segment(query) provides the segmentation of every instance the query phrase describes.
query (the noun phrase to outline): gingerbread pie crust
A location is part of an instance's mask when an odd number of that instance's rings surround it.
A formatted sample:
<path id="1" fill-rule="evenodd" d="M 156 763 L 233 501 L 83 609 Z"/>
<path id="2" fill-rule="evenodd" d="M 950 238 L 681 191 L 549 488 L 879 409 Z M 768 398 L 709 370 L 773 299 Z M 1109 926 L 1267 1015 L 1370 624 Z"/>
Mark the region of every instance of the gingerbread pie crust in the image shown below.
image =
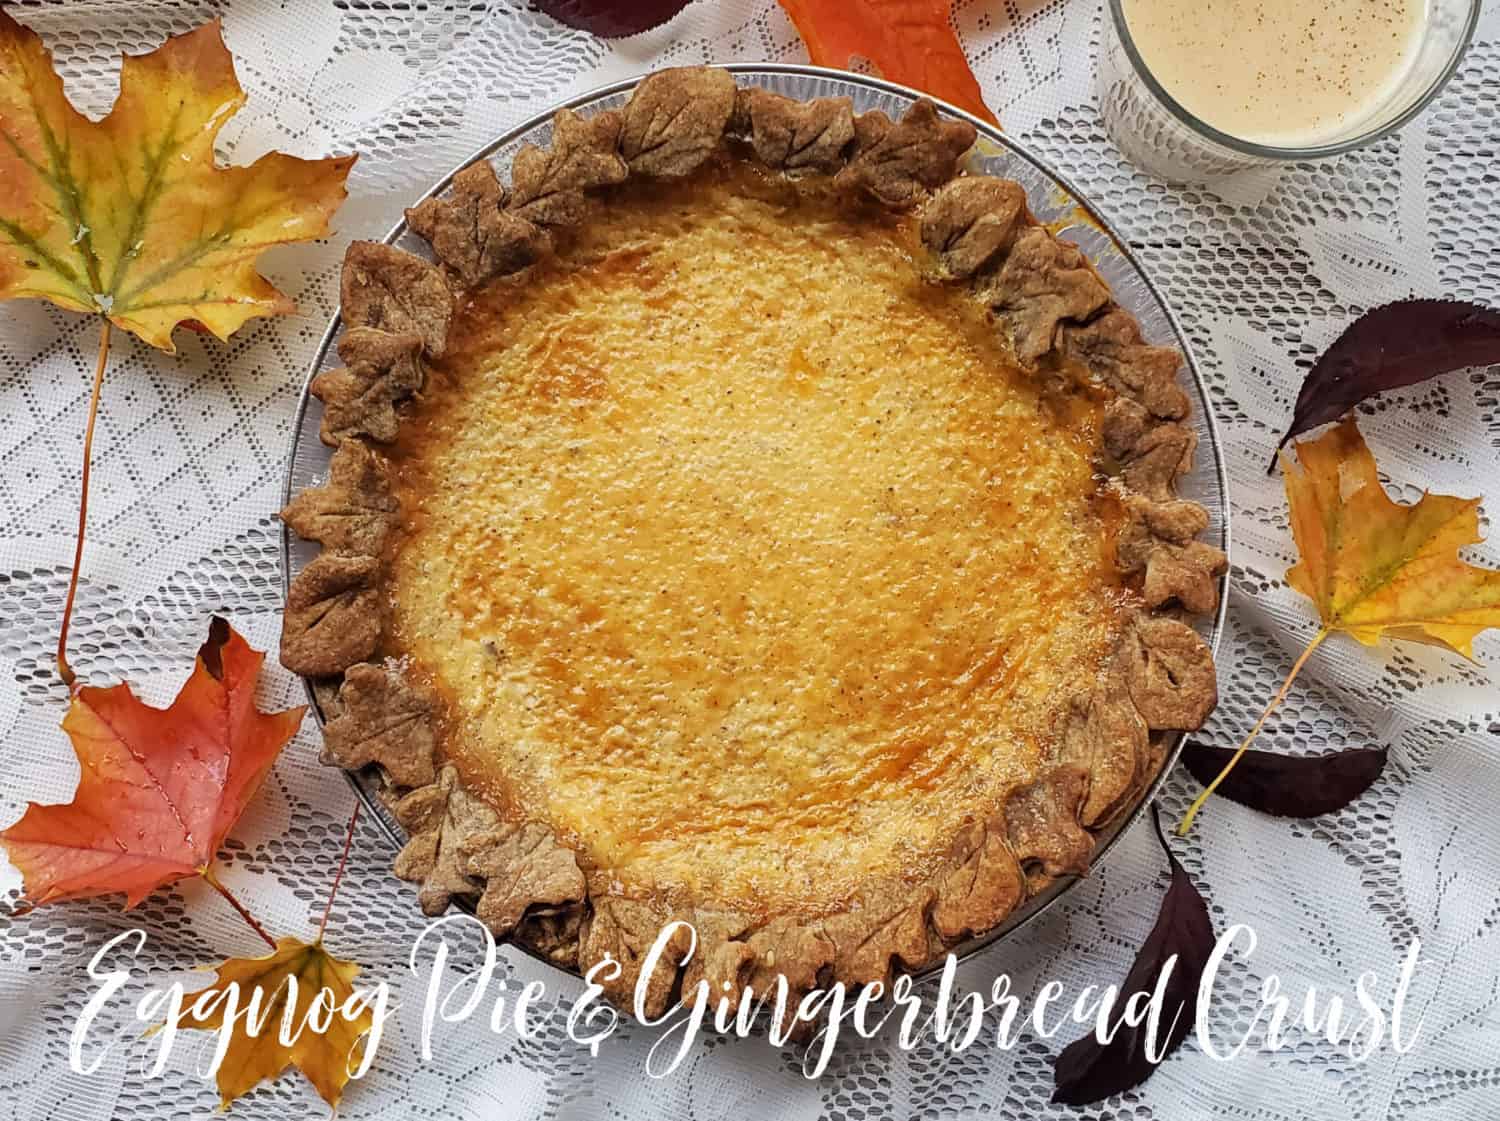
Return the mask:
<path id="1" fill-rule="evenodd" d="M 1159 770 L 1166 736 L 1199 727 L 1217 702 L 1213 658 L 1187 619 L 1215 611 L 1225 555 L 1200 539 L 1209 515 L 1175 491 L 1196 450 L 1175 350 L 1149 345 L 1080 252 L 1035 222 L 1018 183 L 962 171 L 976 131 L 918 100 L 898 122 L 838 98 L 801 102 L 736 83 L 721 69 L 692 67 L 649 75 L 619 111 L 556 114 L 550 150 L 523 148 L 505 186 L 484 160 L 457 174 L 449 191 L 406 212 L 433 262 L 380 243 L 352 243 L 343 269 L 341 367 L 313 379 L 333 457 L 328 481 L 294 496 L 282 519 L 323 551 L 292 580 L 280 648 L 283 665 L 312 679 L 325 708 L 326 762 L 374 770 L 409 839 L 395 865 L 429 915 L 467 899 L 491 931 L 581 972 L 609 958 L 605 991 L 628 1002 L 657 933 L 674 918 L 691 922 L 644 984 L 653 1016 L 702 981 L 732 1004 L 785 978 L 794 993 L 832 982 L 867 983 L 926 966 L 1058 878 L 1086 872 L 1098 831 L 1134 803 Z"/>

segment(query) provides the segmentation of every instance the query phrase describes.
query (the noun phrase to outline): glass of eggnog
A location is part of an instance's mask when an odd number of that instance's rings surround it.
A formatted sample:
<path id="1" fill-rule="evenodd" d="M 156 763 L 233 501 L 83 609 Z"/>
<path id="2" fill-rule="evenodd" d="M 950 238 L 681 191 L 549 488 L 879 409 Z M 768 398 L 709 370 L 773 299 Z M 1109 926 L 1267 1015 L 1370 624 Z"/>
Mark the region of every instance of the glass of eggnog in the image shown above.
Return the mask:
<path id="1" fill-rule="evenodd" d="M 1393 131 L 1417 114 L 1440 90 L 1457 67 L 1473 33 L 1482 0 L 1107 0 L 1097 81 L 1101 113 L 1115 142 L 1131 162 L 1167 180 L 1203 181 L 1255 167 L 1323 158 L 1358 147 Z"/>

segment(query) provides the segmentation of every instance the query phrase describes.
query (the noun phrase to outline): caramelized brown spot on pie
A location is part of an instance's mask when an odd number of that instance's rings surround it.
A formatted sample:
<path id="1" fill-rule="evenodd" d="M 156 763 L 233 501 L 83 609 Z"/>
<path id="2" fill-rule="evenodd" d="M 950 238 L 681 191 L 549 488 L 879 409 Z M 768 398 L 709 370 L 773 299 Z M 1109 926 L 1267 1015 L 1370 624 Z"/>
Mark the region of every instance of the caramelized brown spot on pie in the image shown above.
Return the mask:
<path id="1" fill-rule="evenodd" d="M 967 819 L 985 818 L 1005 793 L 1033 782 L 1061 727 L 1062 702 L 1100 672 L 1130 613 L 1113 558 L 1119 503 L 1100 502 L 1096 466 L 1102 405 L 1054 400 L 1017 365 L 979 300 L 924 276 L 915 219 L 852 210 L 814 184 L 773 180 L 741 162 L 717 160 L 685 180 L 613 187 L 603 212 L 524 278 L 492 281 L 459 310 L 430 394 L 393 447 L 404 531 L 391 559 L 394 644 L 388 649 L 422 666 L 448 701 L 446 753 L 500 808 L 546 824 L 577 850 L 583 870 L 608 869 L 623 890 L 673 890 L 753 915 L 827 913 L 874 875 L 914 879 L 940 862 Z"/>

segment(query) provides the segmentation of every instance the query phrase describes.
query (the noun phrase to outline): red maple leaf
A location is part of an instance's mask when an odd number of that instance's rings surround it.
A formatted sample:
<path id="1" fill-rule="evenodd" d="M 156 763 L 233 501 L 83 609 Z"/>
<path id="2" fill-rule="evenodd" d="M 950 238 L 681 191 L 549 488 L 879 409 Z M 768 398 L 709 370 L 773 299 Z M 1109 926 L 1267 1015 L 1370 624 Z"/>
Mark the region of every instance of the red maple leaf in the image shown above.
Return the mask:
<path id="1" fill-rule="evenodd" d="M 222 619 L 214 618 L 189 679 L 167 709 L 156 709 L 139 700 L 127 685 L 79 688 L 61 725 L 72 740 L 82 773 L 72 803 L 52 805 L 31 804 L 21 819 L 0 834 L 0 841 L 24 877 L 26 898 L 33 904 L 124 892 L 128 908 L 161 886 L 204 872 L 280 752 L 299 726 L 306 708 L 263 714 L 254 705 L 254 688 L 263 657 Z"/>

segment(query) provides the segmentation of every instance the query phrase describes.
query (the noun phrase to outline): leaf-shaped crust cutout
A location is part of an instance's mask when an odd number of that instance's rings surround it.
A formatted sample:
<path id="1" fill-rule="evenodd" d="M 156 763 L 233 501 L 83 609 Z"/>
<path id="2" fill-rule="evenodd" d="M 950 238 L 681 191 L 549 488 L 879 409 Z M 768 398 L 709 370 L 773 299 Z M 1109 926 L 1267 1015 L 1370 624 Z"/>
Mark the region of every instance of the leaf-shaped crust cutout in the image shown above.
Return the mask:
<path id="1" fill-rule="evenodd" d="M 283 619 L 280 658 L 284 668 L 304 676 L 316 677 L 337 674 L 374 655 L 382 630 L 381 598 L 373 585 L 380 565 L 376 558 L 324 552 L 307 565 L 291 583 Z"/>
<path id="2" fill-rule="evenodd" d="M 1207 529 L 1209 522 L 1208 511 L 1198 503 L 1179 499 L 1161 501 L 1134 494 L 1126 494 L 1123 499 L 1125 518 L 1117 537 L 1117 564 L 1123 573 L 1134 574 L 1143 571 L 1153 550 L 1161 543 L 1184 544 L 1195 539 Z"/>
<path id="3" fill-rule="evenodd" d="M 579 965 L 584 973 L 607 956 L 620 964 L 619 976 L 613 979 L 602 976 L 597 979 L 607 997 L 623 1007 L 632 1007 L 636 988 L 645 957 L 672 916 L 654 904 L 621 897 L 591 893 L 592 913 L 584 924 L 580 942 Z M 689 934 L 684 928 L 678 928 L 661 955 L 657 968 L 647 983 L 644 1003 L 647 1014 L 655 1018 L 664 1012 L 676 982 L 677 971 L 689 947 Z"/>
<path id="4" fill-rule="evenodd" d="M 425 371 L 421 361 L 422 339 L 418 334 L 393 334 L 371 327 L 357 327 L 347 330 L 339 341 L 338 352 L 347 365 L 318 374 L 309 385 L 309 392 L 324 403 L 324 414 L 320 426 L 320 439 L 332 447 L 351 437 L 364 436 L 386 444 L 396 439 L 399 427 L 398 406 L 417 395 L 425 383 Z"/>
<path id="5" fill-rule="evenodd" d="M 1116 397 L 1106 402 L 1101 425 L 1101 443 L 1107 454 L 1115 460 L 1122 463 L 1130 459 L 1145 435 L 1159 423 L 1141 404 L 1127 397 Z"/>
<path id="6" fill-rule="evenodd" d="M 1189 399 L 1176 379 L 1182 356 L 1174 349 L 1146 344 L 1142 339 L 1137 319 L 1123 309 L 1115 307 L 1082 326 L 1063 326 L 1061 350 L 1065 356 L 1085 366 L 1095 378 L 1142 405 L 1154 416 L 1174 420 L 1184 418 L 1189 410 Z"/>
<path id="7" fill-rule="evenodd" d="M 1138 621 L 1123 653 L 1128 660 L 1129 694 L 1135 706 L 1152 730 L 1197 730 L 1217 703 L 1216 673 L 1211 653 L 1206 643 L 1192 628 L 1177 620 L 1165 617 L 1144 617 Z"/>
<path id="8" fill-rule="evenodd" d="M 1129 446 L 1119 437 L 1113 421 L 1124 411 L 1111 408 L 1106 410 L 1104 438 L 1106 449 L 1123 463 L 1121 479 L 1130 490 L 1157 501 L 1168 501 L 1174 497 L 1177 480 L 1191 469 L 1197 445 L 1197 433 L 1175 422 L 1149 424 L 1138 430 Z"/>
<path id="9" fill-rule="evenodd" d="M 314 541 L 333 551 L 366 556 L 378 556 L 388 539 L 399 505 L 391 492 L 387 462 L 359 441 L 343 441 L 332 454 L 329 479 L 325 484 L 301 490 L 280 512 L 281 520 L 303 539 Z"/>
<path id="10" fill-rule="evenodd" d="M 875 146 L 895 127 L 895 123 L 883 111 L 876 109 L 857 115 L 854 120 L 855 137 L 854 148 L 851 157 L 855 152 L 866 151 Z"/>
<path id="11" fill-rule="evenodd" d="M 926 916 L 934 898 L 932 887 L 913 888 L 898 881 L 877 881 L 861 890 L 856 900 L 857 905 L 824 920 L 823 931 L 836 948 L 834 966 L 836 976 L 852 984 L 889 981 L 893 966 L 899 962 L 911 968 L 917 968 L 931 956 Z"/>
<path id="12" fill-rule="evenodd" d="M 476 909 L 477 916 L 497 938 L 514 930 L 531 907 L 553 910 L 585 899 L 586 884 L 573 850 L 561 844 L 551 828 L 535 821 L 519 824 L 507 823 L 492 831 L 469 835 L 461 845 L 461 865 L 468 874 L 482 878 L 485 886 Z"/>
<path id="13" fill-rule="evenodd" d="M 620 150 L 632 173 L 661 178 L 685 176 L 700 166 L 721 141 L 736 106 L 736 89 L 732 76 L 723 69 L 707 67 L 665 69 L 649 75 L 636 88 L 622 111 L 624 121 L 620 136 Z"/>
<path id="14" fill-rule="evenodd" d="M 699 910 L 692 919 L 699 936 L 699 949 L 683 969 L 682 990 L 685 999 L 691 999 L 700 980 L 706 982 L 711 1002 L 724 998 L 732 1012 L 737 1009 L 746 992 L 756 999 L 775 993 L 779 978 L 784 977 L 791 996 L 790 1009 L 801 995 L 827 981 L 827 971 L 834 963 L 837 949 L 820 924 L 780 915 L 752 931 L 748 917 L 731 911 Z"/>
<path id="15" fill-rule="evenodd" d="M 701 947 L 711 958 L 705 977 L 710 980 L 710 999 L 724 995 L 736 1010 L 747 991 L 755 1001 L 776 994 L 780 979 L 784 977 L 789 993 L 786 1013 L 776 1027 L 797 1037 L 807 1034 L 807 1024 L 791 1023 L 798 999 L 809 991 L 826 983 L 830 972 L 836 975 L 837 948 L 822 924 L 783 916 L 771 920 L 741 941 Z"/>
<path id="16" fill-rule="evenodd" d="M 436 703 L 430 691 L 402 674 L 378 664 L 362 663 L 347 669 L 339 694 L 340 713 L 324 726 L 326 760 L 346 769 L 357 769 L 372 763 L 382 766 L 393 783 L 401 787 L 425 786 L 435 781 L 433 716 Z"/>
<path id="17" fill-rule="evenodd" d="M 1227 556 L 1219 549 L 1196 539 L 1209 526 L 1208 512 L 1197 503 L 1179 499 L 1158 499 L 1128 492 L 1123 498 L 1125 519 L 1116 539 L 1116 562 L 1124 574 L 1144 573 L 1143 591 L 1147 608 L 1156 608 L 1176 602 L 1195 615 L 1210 613 L 1218 606 L 1219 577 L 1227 568 Z"/>
<path id="18" fill-rule="evenodd" d="M 944 275 L 960 279 L 973 275 L 1012 245 L 1028 212 L 1024 189 L 1012 180 L 986 176 L 961 176 L 939 188 L 922 212 L 920 233 L 923 242 L 938 258 Z"/>
<path id="19" fill-rule="evenodd" d="M 753 964 L 745 976 L 744 985 L 757 995 L 771 991 L 778 977 L 785 976 L 789 989 L 796 994 L 805 993 L 818 985 L 824 970 L 835 962 L 837 951 L 835 944 L 818 923 L 807 924 L 789 917 L 779 917 L 753 932 L 746 940 Z"/>
<path id="20" fill-rule="evenodd" d="M 1061 758 L 1082 767 L 1089 777 L 1088 793 L 1078 816 L 1083 826 L 1097 827 L 1110 819 L 1138 789 L 1150 757 L 1149 730 L 1130 697 L 1123 667 L 1112 667 L 1103 682 L 1091 692 L 1074 696 L 1062 729 Z"/>
<path id="21" fill-rule="evenodd" d="M 1175 603 L 1193 614 L 1208 614 L 1217 607 L 1219 578 L 1227 568 L 1227 557 L 1223 551 L 1202 541 L 1190 541 L 1184 544 L 1161 544 L 1152 550 L 1147 562 L 1143 587 L 1143 594 L 1147 608 L 1158 608 Z"/>
<path id="22" fill-rule="evenodd" d="M 1053 350 L 1059 328 L 1066 320 L 1083 321 L 1108 302 L 1108 290 L 1076 246 L 1061 242 L 1041 226 L 1033 226 L 1020 233 L 997 273 L 987 278 L 980 290 L 1005 325 L 1017 357 L 1027 365 Z"/>
<path id="23" fill-rule="evenodd" d="M 464 871 L 463 848 L 466 837 L 493 831 L 500 821 L 492 809 L 463 790 L 454 767 L 444 766 L 433 784 L 415 789 L 396 802 L 393 811 L 410 838 L 395 860 L 394 872 L 400 879 L 419 883 L 418 901 L 424 913 L 432 917 L 444 913 L 454 896 L 477 896 L 481 885 Z"/>
<path id="24" fill-rule="evenodd" d="M 960 836 L 951 857 L 951 868 L 938 880 L 936 900 L 931 913 L 931 922 L 938 935 L 950 942 L 992 928 L 1026 896 L 1026 885 L 1021 869 L 1009 847 L 1003 822 L 973 825 Z"/>
<path id="25" fill-rule="evenodd" d="M 1093 836 L 1079 825 L 1079 815 L 1084 806 L 1089 784 L 1087 772 L 1075 765 L 1063 765 L 1055 768 L 1043 777 L 1013 793 L 1007 801 L 1005 815 L 1011 849 L 1023 866 L 1037 864 L 1043 876 L 1028 873 L 1028 879 L 1038 882 L 1048 877 L 1083 874 L 1087 869 L 1094 845 Z"/>
<path id="26" fill-rule="evenodd" d="M 346 250 L 341 278 L 341 316 L 346 327 L 374 327 L 394 335 L 413 334 L 420 336 L 425 352 L 437 358 L 443 354 L 453 310 L 453 297 L 438 267 L 414 255 L 382 243 L 355 240 Z"/>
<path id="27" fill-rule="evenodd" d="M 758 159 L 768 167 L 793 174 L 804 173 L 834 174 L 843 167 L 845 153 L 853 143 L 855 135 L 852 102 L 846 97 L 799 101 L 756 87 L 738 90 L 735 108 L 735 127 L 748 138 Z"/>
<path id="28" fill-rule="evenodd" d="M 539 226 L 550 228 L 576 225 L 585 218 L 589 206 L 584 192 L 623 181 L 629 172 L 618 151 L 622 119 L 618 112 L 606 111 L 588 118 L 563 108 L 554 116 L 551 147 L 544 150 L 528 144 L 517 153 L 512 170 L 512 195 L 509 205 L 514 215 Z"/>
<path id="29" fill-rule="evenodd" d="M 978 136 L 971 123 L 940 118 L 932 101 L 924 98 L 914 103 L 896 124 L 880 113 L 863 114 L 856 122 L 857 143 L 854 155 L 834 180 L 838 186 L 865 193 L 887 207 L 900 210 L 912 206 L 931 190 L 954 178 L 960 160 Z"/>
<path id="30" fill-rule="evenodd" d="M 684 965 L 682 973 L 682 992 L 685 999 L 690 999 L 700 980 L 707 983 L 710 1002 L 724 996 L 732 1008 L 737 1008 L 740 995 L 747 982 L 747 969 L 756 956 L 742 939 L 753 923 L 748 916 L 735 911 L 719 909 L 701 909 L 694 912 L 692 922 L 698 936 L 698 946 L 692 958 Z"/>
<path id="31" fill-rule="evenodd" d="M 473 287 L 495 276 L 513 273 L 537 261 L 549 251 L 552 241 L 547 233 L 526 219 L 503 209 L 506 195 L 491 165 L 482 159 L 456 174 L 447 197 L 427 199 L 404 213 L 410 228 L 431 244 L 434 255 L 455 287 Z"/>

